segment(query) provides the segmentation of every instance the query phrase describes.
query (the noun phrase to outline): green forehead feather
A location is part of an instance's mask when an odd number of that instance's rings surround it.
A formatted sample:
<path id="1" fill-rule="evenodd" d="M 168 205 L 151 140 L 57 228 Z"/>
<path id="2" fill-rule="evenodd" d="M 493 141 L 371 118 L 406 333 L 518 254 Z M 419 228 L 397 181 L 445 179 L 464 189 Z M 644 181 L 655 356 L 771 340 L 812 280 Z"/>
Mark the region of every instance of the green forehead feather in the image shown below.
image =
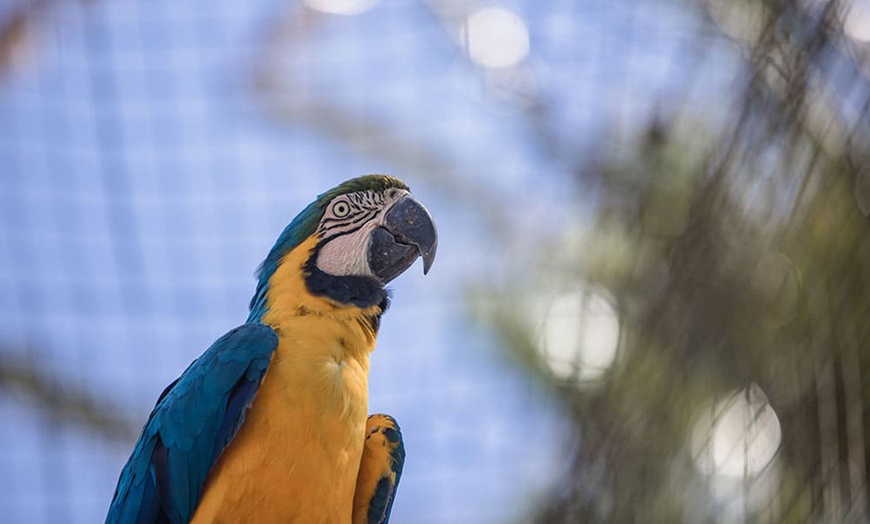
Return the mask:
<path id="1" fill-rule="evenodd" d="M 339 195 L 363 191 L 374 191 L 379 192 L 394 188 L 398 189 L 409 190 L 409 187 L 403 182 L 397 178 L 383 174 L 372 174 L 355 178 L 344 182 L 319 196 L 318 202 L 324 203 Z"/>

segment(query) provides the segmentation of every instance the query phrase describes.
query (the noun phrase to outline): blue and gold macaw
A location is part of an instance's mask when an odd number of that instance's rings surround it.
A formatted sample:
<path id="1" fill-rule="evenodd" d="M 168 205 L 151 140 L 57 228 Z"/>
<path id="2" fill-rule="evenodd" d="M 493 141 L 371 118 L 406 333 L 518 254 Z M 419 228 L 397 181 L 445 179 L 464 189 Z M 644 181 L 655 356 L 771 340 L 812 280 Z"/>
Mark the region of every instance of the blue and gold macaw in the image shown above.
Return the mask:
<path id="1" fill-rule="evenodd" d="M 431 216 L 399 179 L 384 175 L 369 175 L 349 180 L 319 196 L 287 226 L 261 266 L 247 322 L 221 337 L 185 370 L 160 396 L 121 475 L 105 522 L 110 523 L 387 523 L 405 459 L 400 427 L 386 414 L 367 417 L 369 356 L 374 347 L 380 320 L 390 301 L 384 286 L 422 257 L 426 274 L 434 261 L 438 237 Z"/>

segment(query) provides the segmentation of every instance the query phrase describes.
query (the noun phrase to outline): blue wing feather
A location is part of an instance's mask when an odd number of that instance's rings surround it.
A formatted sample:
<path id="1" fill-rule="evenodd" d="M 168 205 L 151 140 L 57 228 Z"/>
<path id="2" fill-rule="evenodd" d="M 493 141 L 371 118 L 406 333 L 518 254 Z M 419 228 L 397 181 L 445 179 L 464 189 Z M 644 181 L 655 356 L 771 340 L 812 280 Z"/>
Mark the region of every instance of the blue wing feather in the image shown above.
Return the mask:
<path id="1" fill-rule="evenodd" d="M 107 524 L 121 524 L 186 523 L 191 519 L 201 496 L 206 477 L 214 462 L 236 434 L 267 370 L 278 340 L 274 331 L 266 325 L 249 323 L 236 328 L 219 339 L 184 371 L 181 376 L 162 393 L 146 424 L 130 458 L 122 471 L 106 521 Z"/>

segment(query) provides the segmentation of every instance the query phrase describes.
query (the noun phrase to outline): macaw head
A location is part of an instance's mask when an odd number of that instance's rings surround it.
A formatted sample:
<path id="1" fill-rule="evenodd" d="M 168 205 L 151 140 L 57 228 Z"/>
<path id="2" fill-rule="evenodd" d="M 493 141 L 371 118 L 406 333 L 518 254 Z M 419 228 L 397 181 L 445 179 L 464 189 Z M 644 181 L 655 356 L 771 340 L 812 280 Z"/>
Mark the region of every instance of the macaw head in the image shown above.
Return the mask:
<path id="1" fill-rule="evenodd" d="M 434 223 L 426 208 L 412 196 L 407 185 L 397 178 L 385 175 L 367 175 L 349 180 L 323 193 L 292 220 L 282 233 L 260 268 L 257 293 L 251 301 L 251 318 L 261 314 L 271 277 L 288 254 L 301 247 L 307 251 L 301 269 L 307 290 L 314 295 L 325 296 L 337 302 L 362 307 L 377 305 L 387 299 L 384 286 L 410 267 L 418 257 L 423 257 L 423 274 L 428 272 L 434 260 L 437 246 L 437 235 Z"/>

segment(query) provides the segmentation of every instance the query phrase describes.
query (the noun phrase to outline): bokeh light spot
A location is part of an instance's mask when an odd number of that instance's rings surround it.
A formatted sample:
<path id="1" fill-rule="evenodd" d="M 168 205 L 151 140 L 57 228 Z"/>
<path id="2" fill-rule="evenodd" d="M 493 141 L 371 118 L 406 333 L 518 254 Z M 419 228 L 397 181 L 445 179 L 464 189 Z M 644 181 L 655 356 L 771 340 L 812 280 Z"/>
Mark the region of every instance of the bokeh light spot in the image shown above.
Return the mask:
<path id="1" fill-rule="evenodd" d="M 545 310 L 538 338 L 538 349 L 551 371 L 557 378 L 565 380 L 573 378 L 582 383 L 590 382 L 601 377 L 614 363 L 617 353 L 620 331 L 619 319 L 611 301 L 600 293 L 581 289 L 557 294 Z"/>
<path id="2" fill-rule="evenodd" d="M 708 9 L 714 23 L 727 35 L 740 41 L 751 42 L 757 41 L 764 29 L 765 7 L 763 3 L 751 1 L 746 2 L 729 0 L 708 0 Z"/>
<path id="3" fill-rule="evenodd" d="M 774 458 L 780 446 L 782 435 L 779 420 L 760 387 L 753 383 L 749 387 L 736 390 L 722 400 L 714 402 L 703 411 L 694 424 L 691 443 L 693 455 L 699 470 L 708 475 L 733 477 L 753 478 L 763 471 Z"/>
<path id="4" fill-rule="evenodd" d="M 310 8 L 314 10 L 330 14 L 347 15 L 353 15 L 360 14 L 369 10 L 379 3 L 380 0 L 305 0 L 305 4 Z"/>
<path id="5" fill-rule="evenodd" d="M 529 33 L 525 23 L 518 15 L 507 9 L 500 7 L 486 7 L 472 12 L 467 18 L 462 35 L 469 57 L 476 63 L 484 67 L 497 69 L 515 66 L 527 56 L 529 51 Z"/>
<path id="6" fill-rule="evenodd" d="M 845 15 L 843 22 L 843 29 L 848 36 L 856 40 L 863 42 L 870 42 L 870 0 L 854 0 Z"/>

